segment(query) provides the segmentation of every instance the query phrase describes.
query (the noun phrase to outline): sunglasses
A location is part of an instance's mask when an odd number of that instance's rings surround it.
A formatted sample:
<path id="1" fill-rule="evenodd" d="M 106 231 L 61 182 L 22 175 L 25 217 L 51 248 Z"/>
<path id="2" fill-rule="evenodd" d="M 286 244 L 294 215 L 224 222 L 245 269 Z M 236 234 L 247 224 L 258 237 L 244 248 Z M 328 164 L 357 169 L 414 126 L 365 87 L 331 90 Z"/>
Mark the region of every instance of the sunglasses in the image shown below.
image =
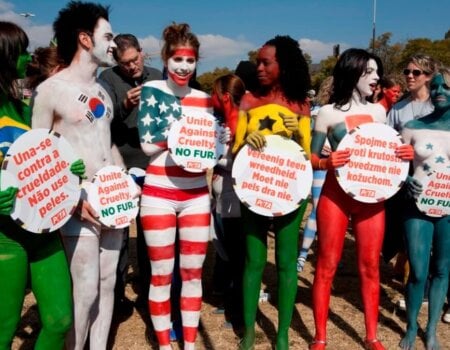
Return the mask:
<path id="1" fill-rule="evenodd" d="M 420 76 L 422 74 L 429 74 L 426 72 L 421 70 L 415 69 L 412 70 L 408 69 L 404 69 L 403 72 L 404 75 L 407 76 L 412 73 L 413 76 L 416 77 Z"/>

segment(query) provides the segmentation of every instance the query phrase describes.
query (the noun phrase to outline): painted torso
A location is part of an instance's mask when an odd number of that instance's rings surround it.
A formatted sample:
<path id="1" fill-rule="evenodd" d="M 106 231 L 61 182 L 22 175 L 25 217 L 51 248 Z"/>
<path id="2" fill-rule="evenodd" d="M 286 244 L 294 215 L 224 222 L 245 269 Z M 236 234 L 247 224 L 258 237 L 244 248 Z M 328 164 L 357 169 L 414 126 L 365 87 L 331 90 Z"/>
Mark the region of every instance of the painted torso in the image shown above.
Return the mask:
<path id="1" fill-rule="evenodd" d="M 54 112 L 50 119 L 45 112 L 41 115 L 41 108 L 33 108 L 32 128 L 47 128 L 52 129 L 61 134 L 66 138 L 80 157 L 84 160 L 86 167 L 86 174 L 90 179 L 100 168 L 114 163 L 111 152 L 111 143 L 110 126 L 113 116 L 113 110 L 111 100 L 105 90 L 99 83 L 87 84 L 74 84 L 64 71 L 44 81 L 37 89 L 35 99 L 40 105 L 45 104 L 46 108 Z M 46 97 L 46 101 L 41 100 Z"/>
<path id="2" fill-rule="evenodd" d="M 167 140 L 171 123 L 181 118 L 184 109 L 188 109 L 212 113 L 212 103 L 209 95 L 199 90 L 194 89 L 190 89 L 188 93 L 182 97 L 176 96 L 173 91 L 168 85 L 166 80 L 156 80 L 145 83 L 141 92 L 141 101 L 138 114 L 138 127 L 141 140 L 141 144 L 144 150 L 150 157 L 145 184 L 165 188 L 196 188 L 206 186 L 206 177 L 204 173 L 198 174 L 189 173 L 185 171 L 176 164 L 171 157 L 167 148 Z"/>
<path id="3" fill-rule="evenodd" d="M 252 132 L 258 131 L 264 135 L 281 135 L 287 137 L 291 137 L 293 133 L 284 126 L 282 115 L 291 116 L 299 116 L 299 130 L 304 136 L 301 145 L 305 151 L 309 154 L 310 144 L 310 112 L 308 103 L 290 103 L 284 98 L 269 96 L 256 96 L 248 92 L 243 98 L 240 106 L 239 119 L 236 135 L 236 142 L 233 148 L 235 150 L 243 145 L 246 136 Z"/>
<path id="4" fill-rule="evenodd" d="M 449 120 L 440 119 L 434 120 L 430 117 L 425 117 L 421 119 L 412 121 L 406 124 L 402 132 L 402 136 L 406 143 L 410 143 L 414 148 L 414 158 L 413 162 L 414 168 L 414 177 L 421 178 L 428 173 L 439 167 L 450 164 L 450 149 L 449 145 L 450 133 L 450 124 Z"/>
<path id="5" fill-rule="evenodd" d="M 324 105 L 319 111 L 314 130 L 316 132 L 322 133 L 326 135 L 331 145 L 333 151 L 336 150 L 338 144 L 347 133 L 358 125 L 370 122 L 376 122 L 385 123 L 386 119 L 386 114 L 384 108 L 378 104 L 366 103 L 364 104 L 353 104 L 350 109 L 346 108 L 338 109 L 332 104 Z M 312 152 L 320 154 L 323 144 L 319 151 L 313 149 Z"/>

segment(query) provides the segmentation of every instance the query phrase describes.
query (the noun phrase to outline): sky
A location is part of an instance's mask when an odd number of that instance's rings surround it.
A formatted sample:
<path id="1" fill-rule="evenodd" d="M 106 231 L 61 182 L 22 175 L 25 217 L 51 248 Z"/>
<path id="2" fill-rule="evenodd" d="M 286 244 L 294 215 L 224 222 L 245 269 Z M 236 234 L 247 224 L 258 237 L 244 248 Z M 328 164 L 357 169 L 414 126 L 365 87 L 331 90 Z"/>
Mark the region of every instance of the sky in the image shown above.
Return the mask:
<path id="1" fill-rule="evenodd" d="M 427 38 L 434 40 L 441 40 L 450 28 L 450 0 L 245 0 L 93 0 L 99 3 L 110 6 L 110 20 L 114 33 L 131 33 L 137 36 L 145 52 L 152 57 L 151 65 L 161 70 L 162 64 L 159 59 L 161 44 L 161 34 L 164 28 L 173 22 L 189 24 L 201 43 L 198 73 L 210 71 L 217 67 L 227 67 L 233 70 L 240 60 L 247 60 L 249 51 L 258 49 L 268 40 L 277 35 L 288 35 L 299 41 L 301 49 L 311 56 L 313 63 L 318 63 L 323 59 L 332 54 L 334 45 L 339 44 L 342 51 L 349 47 L 368 48 L 373 34 L 374 17 L 376 37 L 390 31 L 393 35 L 390 43 L 405 42 L 410 39 Z M 52 36 L 52 24 L 59 10 L 65 6 L 67 0 L 0 0 L 0 19 L 15 22 L 25 30 L 30 38 L 30 51 L 39 46 L 47 46 Z M 35 15 L 26 18 L 20 13 L 31 13 Z"/>

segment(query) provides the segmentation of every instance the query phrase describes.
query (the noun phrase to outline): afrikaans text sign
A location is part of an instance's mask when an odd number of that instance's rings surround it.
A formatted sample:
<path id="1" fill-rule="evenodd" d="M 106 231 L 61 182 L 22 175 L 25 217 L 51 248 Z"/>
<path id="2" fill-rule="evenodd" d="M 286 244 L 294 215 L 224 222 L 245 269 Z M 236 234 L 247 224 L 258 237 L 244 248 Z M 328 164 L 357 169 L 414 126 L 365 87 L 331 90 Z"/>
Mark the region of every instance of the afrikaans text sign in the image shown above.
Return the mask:
<path id="1" fill-rule="evenodd" d="M 235 191 L 242 203 L 255 213 L 268 217 L 285 215 L 298 208 L 301 202 L 307 198 L 310 192 L 312 183 L 312 168 L 310 162 L 302 148 L 292 140 L 276 135 L 266 136 L 266 146 L 261 153 L 248 145 L 244 146 L 238 153 L 233 164 L 232 175 Z"/>

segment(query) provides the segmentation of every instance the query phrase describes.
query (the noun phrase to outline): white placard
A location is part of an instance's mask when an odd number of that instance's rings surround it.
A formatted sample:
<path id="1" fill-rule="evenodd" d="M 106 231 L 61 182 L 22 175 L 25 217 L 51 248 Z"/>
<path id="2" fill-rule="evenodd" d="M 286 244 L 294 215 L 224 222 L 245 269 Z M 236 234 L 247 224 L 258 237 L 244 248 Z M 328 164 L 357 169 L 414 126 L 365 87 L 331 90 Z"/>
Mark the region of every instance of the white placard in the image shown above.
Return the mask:
<path id="1" fill-rule="evenodd" d="M 246 144 L 238 153 L 233 164 L 232 173 L 233 182 L 236 193 L 242 203 L 255 213 L 268 217 L 285 215 L 297 209 L 303 200 L 307 198 L 310 192 L 312 183 L 312 167 L 303 149 L 295 141 L 276 135 L 266 136 L 267 145 L 261 153 Z"/>
<path id="2" fill-rule="evenodd" d="M 81 194 L 80 178 L 70 172 L 70 165 L 78 158 L 70 145 L 62 136 L 47 129 L 33 129 L 21 135 L 10 147 L 2 165 L 1 188 L 4 189 L 11 186 L 19 188 L 11 218 L 26 230 L 35 233 L 43 233 L 55 231 L 68 221 L 77 206 Z"/>
<path id="3" fill-rule="evenodd" d="M 111 228 L 121 228 L 129 226 L 132 220 L 136 218 L 139 210 L 139 189 L 131 176 L 124 170 L 117 166 L 106 166 L 98 171 L 93 177 L 92 184 L 88 189 L 88 201 L 98 213 L 100 222 L 104 225 Z"/>
<path id="4" fill-rule="evenodd" d="M 423 190 L 417 199 L 416 202 L 418 209 L 426 215 L 432 217 L 442 217 L 450 214 L 450 166 L 443 166 L 429 173 L 427 177 L 419 180 L 421 182 Z"/>
<path id="5" fill-rule="evenodd" d="M 183 113 L 182 117 L 171 125 L 168 140 L 168 147 L 171 153 L 171 156 L 177 165 L 190 172 L 197 173 L 203 172 L 214 167 L 225 152 L 225 144 L 219 143 L 219 136 L 223 127 L 219 125 L 215 117 L 209 113 L 186 109 Z"/>
<path id="6" fill-rule="evenodd" d="M 350 150 L 351 153 L 350 160 L 346 165 L 336 168 L 336 173 L 337 179 L 340 185 L 345 192 L 356 200 L 366 203 L 375 203 L 386 200 L 395 194 L 401 187 L 405 181 L 408 174 L 409 162 L 402 160 L 395 155 L 395 149 L 403 143 L 401 138 L 397 131 L 387 125 L 379 123 L 366 123 L 358 126 L 343 137 L 336 150 Z"/>

